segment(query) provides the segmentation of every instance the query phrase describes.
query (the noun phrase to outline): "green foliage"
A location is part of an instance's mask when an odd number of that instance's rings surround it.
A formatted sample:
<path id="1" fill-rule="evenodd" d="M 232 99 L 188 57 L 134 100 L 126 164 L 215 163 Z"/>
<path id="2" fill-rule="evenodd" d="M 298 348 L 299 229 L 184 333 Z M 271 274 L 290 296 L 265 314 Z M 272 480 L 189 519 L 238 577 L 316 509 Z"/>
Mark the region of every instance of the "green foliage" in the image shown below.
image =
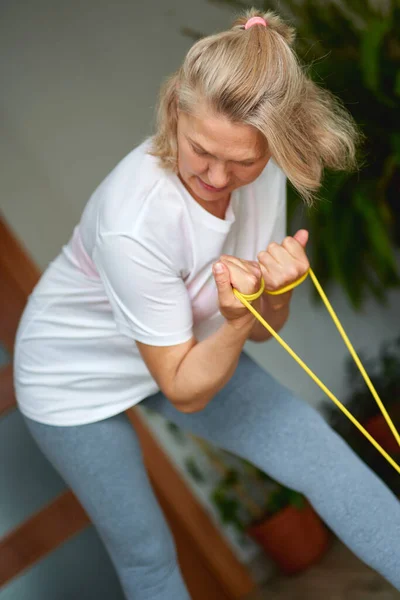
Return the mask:
<path id="1" fill-rule="evenodd" d="M 188 472 L 197 483 L 202 483 L 206 480 L 201 470 L 198 466 L 194 458 L 190 457 L 185 460 L 185 466 Z"/>
<path id="2" fill-rule="evenodd" d="M 266 10 L 274 9 L 295 24 L 297 31 L 296 49 L 302 63 L 309 66 L 308 73 L 317 83 L 330 89 L 350 111 L 365 137 L 360 172 L 348 174 L 327 172 L 315 208 L 304 209 L 305 226 L 310 230 L 311 252 L 311 264 L 324 287 L 334 282 L 340 284 L 348 296 L 354 308 L 359 309 L 370 294 L 382 301 L 386 299 L 388 289 L 399 285 L 400 278 L 393 247 L 400 245 L 400 36 L 400 7 L 396 0 L 391 0 L 386 11 L 379 10 L 364 0 L 354 0 L 350 3 L 343 2 L 341 6 L 327 0 L 305 0 L 301 3 L 267 0 L 218 0 L 217 4 L 230 5 L 235 12 L 253 6 Z M 298 196 L 292 188 L 289 194 L 289 220 L 300 204 Z"/>
<path id="3" fill-rule="evenodd" d="M 362 353 L 358 354 L 378 394 L 389 414 L 396 428 L 400 429 L 400 336 L 395 339 L 381 345 L 380 351 L 376 359 L 362 357 Z M 379 475 L 396 494 L 400 495 L 400 484 L 398 474 L 361 433 L 355 427 L 335 405 L 323 401 L 321 407 L 326 418 L 329 423 L 364 461 Z M 344 403 L 347 408 L 361 424 L 365 424 L 370 418 L 380 414 L 380 410 L 353 360 L 349 358 L 346 364 L 346 378 L 349 391 Z M 392 457 L 396 462 L 400 462 L 400 451 Z"/>
<path id="4" fill-rule="evenodd" d="M 327 87 L 345 103 L 365 136 L 363 159 L 360 172 L 346 175 L 327 173 L 316 209 L 307 212 L 313 248 L 312 263 L 325 286 L 334 280 L 342 285 L 355 308 L 359 308 L 371 292 L 378 300 L 385 301 L 387 289 L 399 285 L 400 281 L 393 246 L 400 243 L 400 209 L 399 198 L 400 176 L 399 145 L 400 129 L 400 99 L 397 88 L 400 71 L 400 48 L 398 33 L 400 26 L 400 8 L 392 4 L 386 14 L 379 14 L 365 2 L 351 2 L 351 14 L 332 4 L 306 0 L 303 6 L 294 7 L 298 35 L 297 51 L 303 61 L 311 62 L 310 74 L 316 82 Z M 296 202 L 293 192 L 290 197 L 292 203 Z"/>
<path id="5" fill-rule="evenodd" d="M 400 403 L 400 337 L 382 344 L 377 359 L 363 357 L 362 353 L 358 353 L 360 359 L 384 405 L 389 408 Z M 351 357 L 346 360 L 346 380 L 349 391 L 344 403 L 358 420 L 364 421 L 380 413 L 380 411 L 359 370 Z M 346 429 L 352 430 L 353 426 L 341 412 L 332 404 L 324 402 L 322 406 L 325 414 L 329 419 L 330 423 L 336 427 L 340 427 L 339 423 L 350 423 Z"/>
<path id="6" fill-rule="evenodd" d="M 230 492 L 230 491 L 223 486 L 216 487 L 211 496 L 211 499 L 214 505 L 217 509 L 222 522 L 223 523 L 233 525 L 239 534 L 243 533 L 244 529 L 243 521 L 240 515 L 240 503 Z"/>
<path id="7" fill-rule="evenodd" d="M 290 505 L 302 509 L 306 503 L 303 495 L 278 483 L 250 462 L 236 457 L 236 459 L 243 468 L 244 472 L 242 476 L 238 469 L 228 468 L 224 476 L 213 491 L 211 499 L 219 512 L 221 520 L 225 523 L 231 523 L 239 531 L 244 531 L 246 526 L 252 522 L 254 515 L 246 514 L 246 509 L 237 496 L 234 487 L 241 482 L 246 495 L 254 501 L 250 483 L 255 481 L 264 488 L 263 499 L 260 503 L 258 520 L 270 517 Z"/>
<path id="8" fill-rule="evenodd" d="M 268 491 L 266 486 L 266 499 L 263 508 L 263 510 L 265 517 L 272 516 L 281 510 L 291 505 L 301 509 L 305 506 L 305 499 L 303 495 L 283 485 L 278 483 L 264 472 L 249 462 L 245 460 L 246 469 L 248 473 L 252 475 L 253 478 L 257 479 L 263 483 L 273 487 L 273 491 Z"/>
<path id="9" fill-rule="evenodd" d="M 266 514 L 270 516 L 278 512 L 288 506 L 292 505 L 299 509 L 303 509 L 306 505 L 305 499 L 301 494 L 283 486 L 279 486 L 269 497 L 266 507 Z"/>
<path id="10" fill-rule="evenodd" d="M 187 440 L 185 435 L 183 431 L 174 423 L 167 420 L 166 425 L 166 426 L 168 430 L 175 440 L 176 441 L 180 444 L 185 444 Z"/>

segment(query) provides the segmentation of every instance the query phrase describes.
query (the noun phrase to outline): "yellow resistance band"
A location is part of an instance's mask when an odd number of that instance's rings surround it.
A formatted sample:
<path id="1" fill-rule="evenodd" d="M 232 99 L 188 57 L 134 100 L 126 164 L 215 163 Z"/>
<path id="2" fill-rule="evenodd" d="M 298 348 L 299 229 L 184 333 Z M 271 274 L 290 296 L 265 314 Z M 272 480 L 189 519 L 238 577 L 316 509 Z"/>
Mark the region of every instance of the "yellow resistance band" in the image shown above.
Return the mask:
<path id="1" fill-rule="evenodd" d="M 260 297 L 264 292 L 275 295 L 284 293 L 294 288 L 303 282 L 309 274 L 344 341 L 379 407 L 397 442 L 400 447 L 400 436 L 395 427 L 354 349 L 315 275 L 311 268 L 308 272 L 298 280 L 282 289 L 274 292 L 266 291 L 264 280 L 262 280 L 261 287 L 257 293 L 249 295 L 242 294 L 237 290 L 233 288 L 233 293 L 283 347 L 337 406 L 364 435 L 386 459 L 400 475 L 400 467 L 335 396 L 308 367 L 300 358 L 263 318 L 253 307 L 250 303 Z"/>

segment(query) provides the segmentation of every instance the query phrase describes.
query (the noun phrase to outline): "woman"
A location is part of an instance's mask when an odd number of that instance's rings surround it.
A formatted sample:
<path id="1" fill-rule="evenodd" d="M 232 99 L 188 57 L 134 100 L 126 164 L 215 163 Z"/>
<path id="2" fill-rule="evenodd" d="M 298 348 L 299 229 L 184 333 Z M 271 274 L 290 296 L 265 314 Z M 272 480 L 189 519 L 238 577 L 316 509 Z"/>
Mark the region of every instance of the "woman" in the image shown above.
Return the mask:
<path id="1" fill-rule="evenodd" d="M 267 290 L 278 290 L 304 274 L 309 266 L 305 250 L 309 233 L 301 229 L 292 237 L 285 237 L 285 184 L 288 177 L 308 203 L 319 186 L 323 167 L 345 169 L 353 166 L 357 133 L 348 113 L 326 92 L 315 86 L 304 74 L 291 47 L 294 32 L 272 12 L 261 14 L 253 9 L 237 20 L 231 30 L 197 41 L 178 70 L 162 88 L 157 133 L 127 155 L 95 190 L 71 239 L 44 274 L 30 298 L 19 328 L 15 359 L 15 380 L 18 403 L 34 439 L 81 501 L 107 547 L 127 598 L 138 600 L 187 600 L 189 596 L 178 567 L 173 540 L 149 485 L 137 438 L 123 411 L 141 401 L 181 427 L 251 461 L 279 481 L 305 494 L 325 521 L 358 556 L 400 589 L 400 518 L 397 499 L 326 424 L 317 412 L 270 376 L 242 352 L 246 340 L 266 341 L 270 335 L 233 295 L 232 286 L 247 294 L 258 290 L 263 276 Z M 288 319 L 292 291 L 282 295 L 264 295 L 254 304 L 277 331 Z"/>

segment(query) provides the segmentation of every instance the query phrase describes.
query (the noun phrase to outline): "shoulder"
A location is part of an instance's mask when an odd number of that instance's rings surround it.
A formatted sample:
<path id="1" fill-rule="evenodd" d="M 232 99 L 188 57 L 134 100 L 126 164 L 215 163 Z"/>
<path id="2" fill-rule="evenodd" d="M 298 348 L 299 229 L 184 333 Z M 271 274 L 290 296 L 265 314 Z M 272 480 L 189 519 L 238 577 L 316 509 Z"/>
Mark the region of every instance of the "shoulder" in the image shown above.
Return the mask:
<path id="1" fill-rule="evenodd" d="M 132 255 L 146 256 L 148 261 L 152 257 L 161 263 L 167 264 L 175 270 L 184 269 L 189 251 L 187 247 L 189 236 L 185 235 L 187 227 L 187 210 L 177 178 L 174 174 L 160 167 L 156 158 L 147 153 L 148 144 L 144 143 L 129 154 L 116 166 L 95 192 L 92 198 L 94 212 L 89 215 L 91 223 L 95 223 L 95 236 L 92 244 L 98 253 L 112 253 L 117 256 Z"/>
<path id="2" fill-rule="evenodd" d="M 158 231 L 162 226 L 166 227 L 179 224 L 184 212 L 184 205 L 179 189 L 174 180 L 173 173 L 162 168 L 159 164 L 157 158 L 149 154 L 150 144 L 149 138 L 123 158 L 100 185 L 94 193 L 97 197 L 98 211 L 98 227 L 99 233 L 123 233 L 127 235 L 134 235 L 142 226 L 155 227 Z"/>

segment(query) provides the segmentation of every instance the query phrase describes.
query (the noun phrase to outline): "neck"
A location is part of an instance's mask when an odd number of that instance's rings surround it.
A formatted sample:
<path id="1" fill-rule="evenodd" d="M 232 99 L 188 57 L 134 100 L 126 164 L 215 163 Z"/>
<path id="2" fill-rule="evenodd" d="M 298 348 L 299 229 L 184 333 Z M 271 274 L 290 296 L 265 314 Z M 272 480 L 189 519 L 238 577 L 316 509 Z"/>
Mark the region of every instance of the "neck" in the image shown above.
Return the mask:
<path id="1" fill-rule="evenodd" d="M 225 218 L 226 211 L 229 205 L 230 199 L 230 194 L 229 194 L 220 200 L 214 201 L 205 201 L 192 191 L 190 187 L 184 182 L 183 178 L 179 175 L 180 180 L 190 194 L 200 206 L 213 215 L 218 218 L 224 220 Z"/>

